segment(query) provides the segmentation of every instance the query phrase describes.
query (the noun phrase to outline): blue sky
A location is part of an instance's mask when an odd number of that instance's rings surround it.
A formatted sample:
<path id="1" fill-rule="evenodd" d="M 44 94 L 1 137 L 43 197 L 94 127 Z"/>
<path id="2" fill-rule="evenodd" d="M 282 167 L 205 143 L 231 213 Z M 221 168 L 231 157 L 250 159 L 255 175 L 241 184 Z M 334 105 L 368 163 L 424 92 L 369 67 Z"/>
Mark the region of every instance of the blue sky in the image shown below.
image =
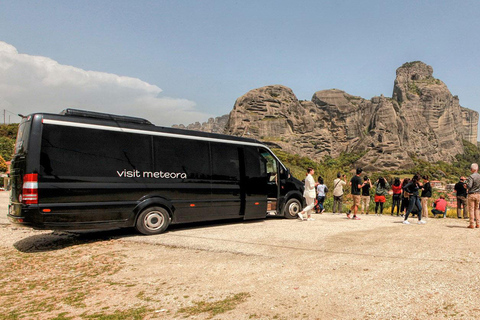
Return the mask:
<path id="1" fill-rule="evenodd" d="M 16 99 L 11 89 L 0 98 L 0 108 L 23 113 L 38 111 L 57 112 L 69 106 L 148 117 L 158 125 L 184 124 L 230 113 L 236 99 L 252 89 L 268 85 L 279 84 L 292 88 L 298 99 L 310 100 L 315 91 L 336 88 L 367 99 L 380 94 L 391 97 L 396 69 L 406 62 L 420 60 L 432 66 L 435 77 L 444 81 L 452 93 L 459 96 L 461 106 L 480 111 L 480 60 L 480 1 L 222 1 L 36 1 L 9 0 L 0 2 L 0 37 L 10 62 L 21 60 L 23 64 L 14 73 L 25 72 L 29 85 L 52 68 L 40 69 L 39 64 L 54 65 L 62 76 L 50 75 L 59 91 L 52 90 L 51 80 L 47 91 L 38 84 L 34 86 L 35 97 Z M 19 76 L 15 85 L 21 87 L 23 78 Z M 13 72 L 2 78 L 8 82 Z M 76 72 L 70 80 L 68 70 Z M 58 84 L 62 78 L 70 85 Z M 135 98 L 128 97 L 131 91 Z M 120 82 L 120 88 L 114 88 Z"/>

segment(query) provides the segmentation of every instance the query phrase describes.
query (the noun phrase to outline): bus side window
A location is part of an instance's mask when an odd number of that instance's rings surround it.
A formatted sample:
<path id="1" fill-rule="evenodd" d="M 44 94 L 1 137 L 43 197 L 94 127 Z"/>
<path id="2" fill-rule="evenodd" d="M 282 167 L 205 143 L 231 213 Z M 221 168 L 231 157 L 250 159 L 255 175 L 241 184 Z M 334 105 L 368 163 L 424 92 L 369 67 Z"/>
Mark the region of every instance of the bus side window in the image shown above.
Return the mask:
<path id="1" fill-rule="evenodd" d="M 237 145 L 232 145 L 215 143 L 211 143 L 212 165 L 212 176 L 213 180 L 219 180 L 240 181 L 239 151 Z"/>
<path id="2" fill-rule="evenodd" d="M 261 153 L 262 157 L 267 161 L 266 166 L 267 170 L 267 174 L 270 182 L 276 182 L 277 180 L 277 162 L 275 158 L 268 152 L 262 149 Z"/>

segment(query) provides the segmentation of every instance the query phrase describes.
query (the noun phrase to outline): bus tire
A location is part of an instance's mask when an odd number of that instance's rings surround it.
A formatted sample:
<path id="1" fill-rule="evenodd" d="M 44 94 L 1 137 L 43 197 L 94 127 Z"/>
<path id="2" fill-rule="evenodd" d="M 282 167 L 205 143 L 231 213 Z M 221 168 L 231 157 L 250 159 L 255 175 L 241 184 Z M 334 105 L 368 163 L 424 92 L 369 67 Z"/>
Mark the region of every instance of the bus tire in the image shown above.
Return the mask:
<path id="1" fill-rule="evenodd" d="M 302 211 L 302 206 L 301 202 L 297 199 L 296 198 L 292 198 L 287 201 L 287 202 L 284 209 L 284 217 L 285 217 L 289 219 L 293 219 L 298 218 L 298 213 Z"/>
<path id="2" fill-rule="evenodd" d="M 162 207 L 150 207 L 145 209 L 139 214 L 137 218 L 135 227 L 137 231 L 145 235 L 150 235 L 159 234 L 165 231 L 168 227 L 171 221 L 171 218 L 168 211 Z"/>

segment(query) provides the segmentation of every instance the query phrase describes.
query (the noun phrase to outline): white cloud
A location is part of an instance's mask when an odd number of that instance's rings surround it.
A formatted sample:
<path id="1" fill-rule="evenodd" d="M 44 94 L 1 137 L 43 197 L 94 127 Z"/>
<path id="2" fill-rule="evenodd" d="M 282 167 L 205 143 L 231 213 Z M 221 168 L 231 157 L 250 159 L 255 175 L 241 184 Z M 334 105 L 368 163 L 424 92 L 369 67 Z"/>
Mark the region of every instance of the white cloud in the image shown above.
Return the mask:
<path id="1" fill-rule="evenodd" d="M 85 70 L 71 66 L 63 65 L 49 58 L 24 54 L 19 54 L 15 47 L 7 43 L 0 41 L 0 109 L 6 109 L 16 113 L 27 114 L 38 112 L 58 113 L 65 108 L 73 108 L 127 115 L 146 118 L 155 124 L 167 126 L 176 123 L 188 124 L 197 121 L 204 121 L 210 116 L 196 110 L 195 102 L 185 99 L 180 99 L 161 96 L 162 89 L 139 79 L 101 72 Z"/>

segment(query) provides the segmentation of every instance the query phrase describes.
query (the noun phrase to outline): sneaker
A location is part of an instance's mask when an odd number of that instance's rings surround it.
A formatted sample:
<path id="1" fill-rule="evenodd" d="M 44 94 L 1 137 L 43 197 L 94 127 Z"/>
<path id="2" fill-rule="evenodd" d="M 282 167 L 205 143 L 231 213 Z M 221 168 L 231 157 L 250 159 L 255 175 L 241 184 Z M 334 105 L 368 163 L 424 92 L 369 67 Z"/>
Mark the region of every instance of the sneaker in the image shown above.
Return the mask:
<path id="1" fill-rule="evenodd" d="M 426 224 L 426 221 L 422 220 L 420 220 L 419 219 L 418 224 Z"/>
<path id="2" fill-rule="evenodd" d="M 323 210 L 319 213 L 322 214 L 325 212 L 325 209 L 321 209 Z"/>
<path id="3" fill-rule="evenodd" d="M 305 220 L 304 219 L 304 218 L 301 212 L 297 214 L 299 215 L 298 216 L 301 221 Z"/>
<path id="4" fill-rule="evenodd" d="M 353 220 L 360 220 L 362 219 L 356 216 L 353 216 Z"/>
<path id="5" fill-rule="evenodd" d="M 401 223 L 408 225 L 411 223 L 407 220 L 405 220 Z"/>

